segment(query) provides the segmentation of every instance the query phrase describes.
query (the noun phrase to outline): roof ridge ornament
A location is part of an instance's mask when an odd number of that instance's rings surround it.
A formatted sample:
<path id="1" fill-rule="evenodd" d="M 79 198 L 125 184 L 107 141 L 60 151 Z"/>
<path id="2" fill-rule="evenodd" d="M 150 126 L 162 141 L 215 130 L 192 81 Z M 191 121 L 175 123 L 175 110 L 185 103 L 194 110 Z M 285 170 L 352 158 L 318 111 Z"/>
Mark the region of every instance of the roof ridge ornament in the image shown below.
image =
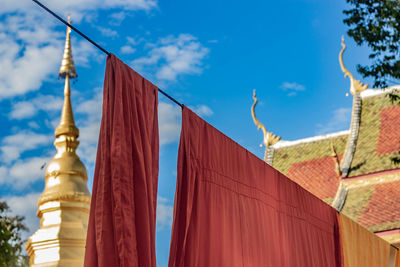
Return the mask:
<path id="1" fill-rule="evenodd" d="M 257 97 L 256 96 L 256 91 L 254 88 L 253 93 L 253 98 L 254 102 L 251 108 L 251 112 L 252 116 L 254 122 L 257 127 L 257 130 L 262 129 L 264 138 L 263 137 L 263 142 L 260 146 L 264 145 L 266 150 L 265 149 L 264 161 L 265 161 L 271 165 L 271 162 L 267 162 L 268 153 L 270 146 L 271 146 L 277 143 L 282 138 L 279 136 L 277 136 L 271 132 L 268 132 L 264 124 L 261 123 L 256 116 L 255 111 L 255 106 L 257 105 L 258 101 Z"/>
<path id="2" fill-rule="evenodd" d="M 344 41 L 343 35 L 341 45 L 342 45 L 342 49 L 339 54 L 339 60 L 342 71 L 345 73 L 345 78 L 349 76 L 351 84 L 350 91 L 353 96 L 352 115 L 351 119 L 350 132 L 347 142 L 345 150 L 344 155 L 341 161 L 341 177 L 348 177 L 349 173 L 351 170 L 351 166 L 356 148 L 357 144 L 358 136 L 360 128 L 361 116 L 362 105 L 361 92 L 368 88 L 368 84 L 364 84 L 357 80 L 355 80 L 354 76 L 350 73 L 344 65 L 343 60 L 343 54 L 346 48 Z"/>
<path id="3" fill-rule="evenodd" d="M 339 56 L 339 60 L 342 71 L 345 73 L 344 78 L 349 77 L 350 79 L 350 91 L 352 95 L 358 94 L 367 89 L 368 88 L 368 84 L 364 84 L 360 81 L 355 79 L 353 75 L 350 72 L 345 66 L 343 60 L 343 54 L 346 49 L 346 46 L 344 42 L 344 36 L 342 36 L 341 41 L 342 50 L 340 51 Z"/>

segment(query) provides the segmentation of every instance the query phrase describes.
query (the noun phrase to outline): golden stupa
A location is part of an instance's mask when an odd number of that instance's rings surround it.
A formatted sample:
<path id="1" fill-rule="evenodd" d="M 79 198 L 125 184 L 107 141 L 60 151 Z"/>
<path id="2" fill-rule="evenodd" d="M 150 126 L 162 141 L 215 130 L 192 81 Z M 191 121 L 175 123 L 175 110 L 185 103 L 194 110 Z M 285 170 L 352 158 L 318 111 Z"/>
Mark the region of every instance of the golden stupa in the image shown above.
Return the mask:
<path id="1" fill-rule="evenodd" d="M 25 247 L 30 258 L 30 266 L 72 266 L 76 267 L 83 266 L 84 258 L 87 228 L 91 197 L 87 187 L 87 173 L 84 165 L 76 154 L 76 150 L 79 144 L 78 138 L 79 131 L 75 124 L 73 114 L 70 97 L 70 79 L 77 77 L 72 56 L 70 36 L 71 30 L 68 26 L 67 30 L 64 54 L 59 74 L 61 78 L 65 79 L 64 100 L 60 122 L 55 131 L 56 138 L 54 144 L 58 151 L 47 167 L 45 177 L 45 188 L 38 201 L 38 208 L 37 215 L 40 219 L 40 228 L 29 239 Z"/>

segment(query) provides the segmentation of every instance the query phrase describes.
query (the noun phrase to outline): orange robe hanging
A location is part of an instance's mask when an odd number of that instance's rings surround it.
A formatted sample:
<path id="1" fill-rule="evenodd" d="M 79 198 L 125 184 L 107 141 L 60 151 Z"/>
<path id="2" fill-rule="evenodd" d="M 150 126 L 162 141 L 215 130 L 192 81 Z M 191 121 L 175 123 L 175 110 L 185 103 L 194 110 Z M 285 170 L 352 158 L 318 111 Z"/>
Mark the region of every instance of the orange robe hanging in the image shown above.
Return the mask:
<path id="1" fill-rule="evenodd" d="M 384 267 L 389 266 L 390 252 L 390 243 L 389 243 L 355 222 L 343 214 L 339 214 L 341 242 L 343 253 L 343 267 Z"/>
<path id="2" fill-rule="evenodd" d="M 157 88 L 111 54 L 107 59 L 106 71 L 103 96 L 103 110 L 97 154 L 86 247 L 85 262 L 84 267 L 156 267 L 155 241 L 156 208 L 158 175 L 159 145 L 157 110 Z"/>
<path id="3" fill-rule="evenodd" d="M 285 266 L 308 267 L 341 267 L 340 240 L 338 230 L 337 211 L 249 152 L 207 123 L 185 107 L 183 111 L 181 137 L 179 151 L 177 186 L 174 211 L 174 218 L 169 263 L 169 267 L 276 267 Z"/>

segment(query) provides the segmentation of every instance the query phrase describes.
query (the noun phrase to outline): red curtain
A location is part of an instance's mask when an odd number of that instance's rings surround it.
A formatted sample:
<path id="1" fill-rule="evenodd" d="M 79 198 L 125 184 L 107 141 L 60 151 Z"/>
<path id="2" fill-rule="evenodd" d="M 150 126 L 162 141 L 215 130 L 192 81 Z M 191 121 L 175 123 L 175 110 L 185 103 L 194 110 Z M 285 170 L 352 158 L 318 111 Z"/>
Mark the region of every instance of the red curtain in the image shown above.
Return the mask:
<path id="1" fill-rule="evenodd" d="M 179 152 L 177 186 L 169 263 L 170 267 L 183 266 L 192 267 L 199 266 L 203 267 L 240 266 L 264 267 L 269 266 L 326 267 L 341 266 L 341 253 L 337 214 L 335 210 L 265 163 L 204 121 L 188 109 L 183 108 L 182 128 Z"/>
<path id="2" fill-rule="evenodd" d="M 157 88 L 111 54 L 107 59 L 103 98 L 103 110 L 97 154 L 86 248 L 85 267 L 145 266 L 156 267 L 155 246 L 156 201 L 157 195 L 159 142 L 157 111 Z"/>

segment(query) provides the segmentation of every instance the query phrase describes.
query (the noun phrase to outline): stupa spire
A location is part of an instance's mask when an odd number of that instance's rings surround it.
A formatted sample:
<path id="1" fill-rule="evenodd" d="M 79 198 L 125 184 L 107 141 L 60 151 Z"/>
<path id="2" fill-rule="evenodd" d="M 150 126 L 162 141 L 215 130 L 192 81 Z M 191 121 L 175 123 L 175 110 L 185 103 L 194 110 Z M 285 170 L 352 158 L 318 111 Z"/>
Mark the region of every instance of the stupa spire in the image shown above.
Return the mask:
<path id="1" fill-rule="evenodd" d="M 59 72 L 59 77 L 65 79 L 64 96 L 64 104 L 62 109 L 62 113 L 60 122 L 55 131 L 56 138 L 61 135 L 65 135 L 70 136 L 76 138 L 79 136 L 79 131 L 75 124 L 73 114 L 71 102 L 70 97 L 71 93 L 70 86 L 70 79 L 76 78 L 77 75 L 72 55 L 72 50 L 70 38 L 70 34 L 71 30 L 70 27 L 67 27 L 66 39 L 65 44 L 64 53 Z M 68 14 L 68 22 L 71 23 L 70 16 Z"/>
<path id="2" fill-rule="evenodd" d="M 59 74 L 60 78 L 65 79 L 64 94 L 64 100 L 60 122 L 55 131 L 55 139 L 54 144 L 57 150 L 56 154 L 47 166 L 45 177 L 45 188 L 38 201 L 38 209 L 37 216 L 41 219 L 39 228 L 29 239 L 26 245 L 26 249 L 30 258 L 30 266 L 34 267 L 83 266 L 86 236 L 91 197 L 87 187 L 87 170 L 75 152 L 79 144 L 78 138 L 79 131 L 75 124 L 71 102 L 70 79 L 77 77 L 72 55 L 70 36 L 70 30 L 68 26 L 64 53 Z"/>
<path id="3" fill-rule="evenodd" d="M 75 78 L 78 76 L 77 75 L 72 55 L 72 50 L 70 36 L 71 31 L 70 27 L 67 27 L 65 45 L 63 57 L 61 65 L 59 72 L 59 77 L 64 78 L 68 75 L 70 79 L 71 78 Z M 68 23 L 72 24 L 71 23 L 70 14 L 68 14 Z"/>

